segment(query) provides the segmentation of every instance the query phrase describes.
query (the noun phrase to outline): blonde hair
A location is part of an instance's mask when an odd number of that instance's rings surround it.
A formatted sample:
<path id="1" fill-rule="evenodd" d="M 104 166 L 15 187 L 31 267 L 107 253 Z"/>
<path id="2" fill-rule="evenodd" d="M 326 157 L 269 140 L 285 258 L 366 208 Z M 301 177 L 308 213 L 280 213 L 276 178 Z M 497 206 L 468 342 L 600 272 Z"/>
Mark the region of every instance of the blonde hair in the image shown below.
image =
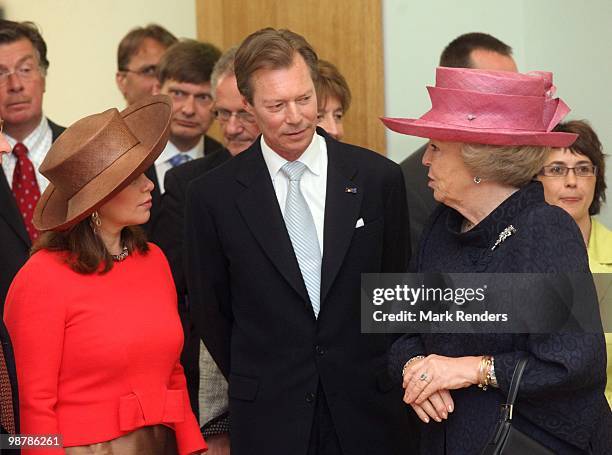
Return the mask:
<path id="1" fill-rule="evenodd" d="M 478 144 L 463 144 L 461 151 L 464 162 L 471 172 L 482 179 L 492 181 L 501 184 L 520 188 L 528 184 L 542 168 L 547 154 L 552 148 L 545 146 L 502 146 Z"/>

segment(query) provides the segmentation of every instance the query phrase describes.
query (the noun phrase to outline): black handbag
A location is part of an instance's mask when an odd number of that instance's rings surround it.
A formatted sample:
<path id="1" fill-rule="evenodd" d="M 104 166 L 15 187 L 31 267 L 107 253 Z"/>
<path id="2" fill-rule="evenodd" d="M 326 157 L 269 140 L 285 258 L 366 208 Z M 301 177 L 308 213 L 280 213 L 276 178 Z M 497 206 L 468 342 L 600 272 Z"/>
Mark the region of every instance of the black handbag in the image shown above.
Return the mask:
<path id="1" fill-rule="evenodd" d="M 529 436 L 516 429 L 512 424 L 512 420 L 514 405 L 518 392 L 520 381 L 527 362 L 527 358 L 522 358 L 517 364 L 514 371 L 508 395 L 507 403 L 502 405 L 500 418 L 489 441 L 480 454 L 483 455 L 555 455 L 552 451 L 542 445 Z"/>

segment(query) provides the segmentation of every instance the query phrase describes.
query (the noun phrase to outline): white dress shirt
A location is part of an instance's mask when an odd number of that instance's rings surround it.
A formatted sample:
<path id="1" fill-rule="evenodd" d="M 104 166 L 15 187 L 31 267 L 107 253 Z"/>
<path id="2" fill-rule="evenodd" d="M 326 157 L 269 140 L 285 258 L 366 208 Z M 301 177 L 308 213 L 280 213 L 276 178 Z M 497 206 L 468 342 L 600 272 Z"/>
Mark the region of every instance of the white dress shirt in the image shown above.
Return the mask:
<path id="1" fill-rule="evenodd" d="M 39 125 L 21 142 L 28 148 L 28 157 L 34 166 L 36 178 L 41 194 L 45 190 L 50 182 L 39 172 L 39 168 L 43 161 L 52 144 L 52 132 L 48 122 L 47 118 L 43 116 Z M 2 159 L 2 167 L 9 185 L 12 189 L 13 176 L 17 161 L 17 158 L 12 152 Z M 4 134 L 12 150 L 18 141 L 6 133 Z"/>
<path id="2" fill-rule="evenodd" d="M 164 181 L 165 173 L 173 167 L 169 161 L 171 159 L 176 155 L 183 153 L 188 155 L 193 159 L 204 157 L 204 149 L 203 136 L 196 146 L 182 153 L 170 140 L 160 155 L 155 162 L 156 175 L 159 183 L 159 190 L 162 195 L 164 192 Z"/>
<path id="3" fill-rule="evenodd" d="M 315 133 L 310 144 L 297 161 L 302 162 L 306 167 L 300 182 L 300 188 L 312 214 L 314 221 L 321 253 L 323 256 L 323 240 L 328 158 L 326 143 L 324 138 Z M 261 142 L 262 153 L 272 180 L 279 205 L 284 216 L 289 180 L 281 170 L 282 166 L 288 161 L 272 150 L 266 143 L 262 134 Z"/>

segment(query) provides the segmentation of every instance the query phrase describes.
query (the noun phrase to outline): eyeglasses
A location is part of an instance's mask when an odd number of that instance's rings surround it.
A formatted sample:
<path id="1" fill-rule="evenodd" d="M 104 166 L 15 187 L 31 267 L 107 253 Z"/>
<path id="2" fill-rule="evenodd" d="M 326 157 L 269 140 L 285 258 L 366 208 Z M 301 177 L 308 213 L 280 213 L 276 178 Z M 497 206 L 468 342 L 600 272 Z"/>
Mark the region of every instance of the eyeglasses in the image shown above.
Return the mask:
<path id="1" fill-rule="evenodd" d="M 0 70 L 0 86 L 6 83 L 11 75 L 16 75 L 20 80 L 24 81 L 28 81 L 33 79 L 36 75 L 40 74 L 39 66 L 32 62 L 24 62 L 17 67 L 11 71 L 5 68 Z"/>
<path id="2" fill-rule="evenodd" d="M 540 172 L 540 175 L 550 177 L 563 177 L 567 176 L 570 170 L 573 170 L 575 177 L 592 177 L 597 175 L 597 166 L 589 164 L 586 164 L 573 167 L 569 167 L 562 165 L 552 165 L 544 166 Z"/>
<path id="3" fill-rule="evenodd" d="M 135 70 L 127 69 L 120 69 L 120 71 L 125 72 L 127 72 L 137 74 L 143 77 L 150 78 L 156 77 L 157 73 L 157 65 L 148 65 L 141 68 Z"/>
<path id="4" fill-rule="evenodd" d="M 221 122 L 229 122 L 232 116 L 235 116 L 238 121 L 244 124 L 251 124 L 255 123 L 255 119 L 253 115 L 246 111 L 242 110 L 235 112 L 230 111 L 223 109 L 215 109 L 214 114 L 216 119 Z"/>

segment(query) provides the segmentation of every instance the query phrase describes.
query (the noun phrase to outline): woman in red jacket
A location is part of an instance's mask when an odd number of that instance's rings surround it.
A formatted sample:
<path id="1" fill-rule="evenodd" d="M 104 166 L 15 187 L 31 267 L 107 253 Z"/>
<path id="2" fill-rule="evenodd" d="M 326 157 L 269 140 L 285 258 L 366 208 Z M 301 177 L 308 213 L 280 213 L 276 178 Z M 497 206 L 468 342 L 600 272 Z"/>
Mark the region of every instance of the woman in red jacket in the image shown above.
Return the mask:
<path id="1" fill-rule="evenodd" d="M 147 222 L 150 215 L 152 183 L 143 173 L 156 159 L 166 144 L 172 107 L 169 98 L 160 95 L 147 98 L 121 112 L 114 109 L 82 119 L 73 125 L 55 142 L 39 169 L 51 182 L 36 206 L 33 222 L 38 230 L 45 231 L 33 249 L 34 253 L 14 279 L 6 299 L 5 320 L 14 344 L 18 375 L 22 434 L 61 434 L 63 448 L 49 449 L 46 453 L 86 454 L 159 455 L 202 453 L 206 447 L 189 403 L 183 371 L 179 361 L 183 338 L 176 306 L 176 296 L 169 266 L 161 251 L 154 244 L 148 244 L 140 230 L 133 226 Z"/>

